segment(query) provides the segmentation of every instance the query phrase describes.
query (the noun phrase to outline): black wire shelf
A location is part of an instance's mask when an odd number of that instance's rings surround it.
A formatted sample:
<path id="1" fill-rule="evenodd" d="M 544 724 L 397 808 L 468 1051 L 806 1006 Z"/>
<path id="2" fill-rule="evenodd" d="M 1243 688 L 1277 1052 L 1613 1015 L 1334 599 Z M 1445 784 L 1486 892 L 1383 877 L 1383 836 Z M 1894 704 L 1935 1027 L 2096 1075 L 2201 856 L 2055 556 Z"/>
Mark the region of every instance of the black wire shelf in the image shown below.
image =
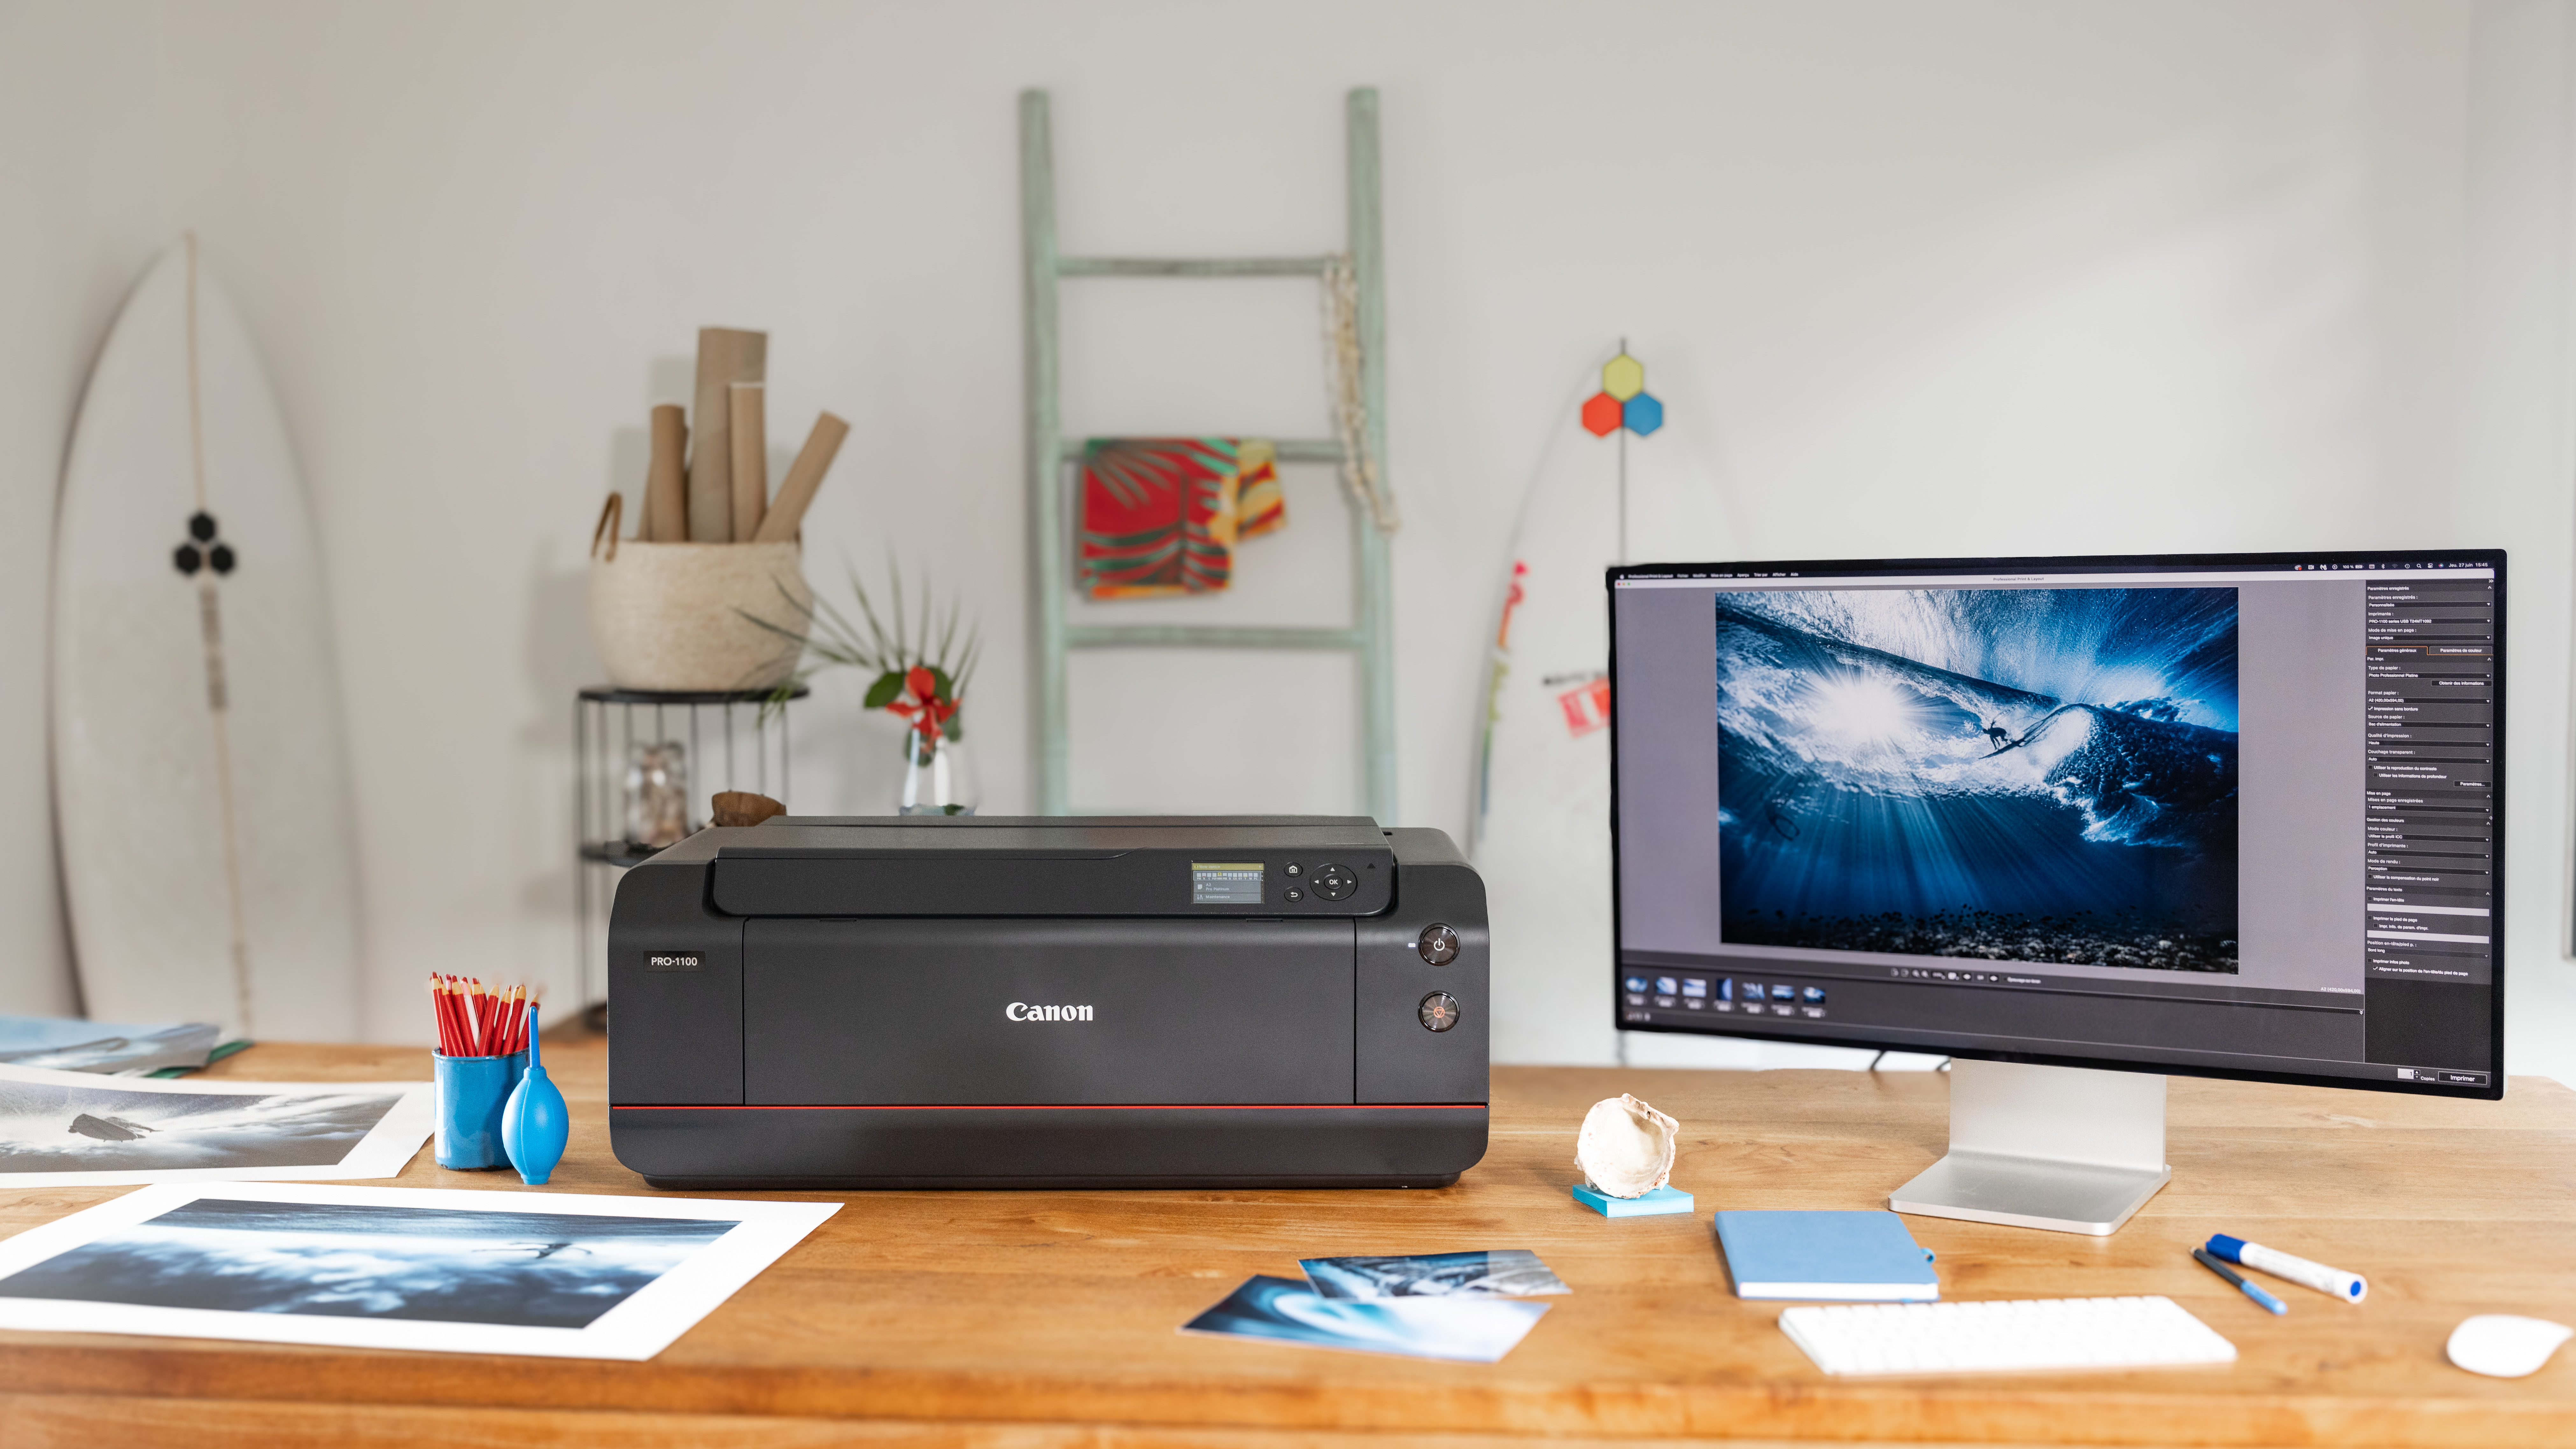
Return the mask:
<path id="1" fill-rule="evenodd" d="M 676 706 L 750 704 L 766 702 L 775 696 L 775 690 L 711 691 L 650 691 L 626 689 L 613 686 L 592 686 L 579 689 L 578 696 L 582 701 L 607 704 Z M 785 695 L 790 701 L 810 696 L 810 686 L 798 684 Z"/>

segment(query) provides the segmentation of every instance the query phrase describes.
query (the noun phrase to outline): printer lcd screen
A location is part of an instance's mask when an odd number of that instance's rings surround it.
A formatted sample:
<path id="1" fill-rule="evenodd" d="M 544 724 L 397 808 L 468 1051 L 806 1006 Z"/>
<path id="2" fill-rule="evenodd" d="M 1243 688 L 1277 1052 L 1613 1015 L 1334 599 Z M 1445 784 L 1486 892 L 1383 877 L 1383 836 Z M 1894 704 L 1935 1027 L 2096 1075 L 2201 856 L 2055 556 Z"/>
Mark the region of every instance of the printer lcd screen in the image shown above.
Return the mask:
<path id="1" fill-rule="evenodd" d="M 1260 862 L 1193 862 L 1191 866 L 1193 882 L 1193 905 L 1258 905 L 1263 903 L 1264 864 Z"/>

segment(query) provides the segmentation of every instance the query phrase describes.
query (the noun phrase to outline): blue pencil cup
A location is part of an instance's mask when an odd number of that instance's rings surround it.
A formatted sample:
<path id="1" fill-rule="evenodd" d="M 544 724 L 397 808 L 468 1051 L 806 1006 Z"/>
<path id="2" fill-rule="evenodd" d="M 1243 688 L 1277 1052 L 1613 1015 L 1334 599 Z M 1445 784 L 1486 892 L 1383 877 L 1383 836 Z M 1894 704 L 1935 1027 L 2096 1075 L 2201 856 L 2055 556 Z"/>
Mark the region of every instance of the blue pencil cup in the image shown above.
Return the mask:
<path id="1" fill-rule="evenodd" d="M 527 1054 L 454 1057 L 433 1053 L 437 1104 L 434 1143 L 435 1162 L 444 1169 L 491 1169 L 509 1166 L 502 1133 L 503 1108 L 526 1066 Z"/>

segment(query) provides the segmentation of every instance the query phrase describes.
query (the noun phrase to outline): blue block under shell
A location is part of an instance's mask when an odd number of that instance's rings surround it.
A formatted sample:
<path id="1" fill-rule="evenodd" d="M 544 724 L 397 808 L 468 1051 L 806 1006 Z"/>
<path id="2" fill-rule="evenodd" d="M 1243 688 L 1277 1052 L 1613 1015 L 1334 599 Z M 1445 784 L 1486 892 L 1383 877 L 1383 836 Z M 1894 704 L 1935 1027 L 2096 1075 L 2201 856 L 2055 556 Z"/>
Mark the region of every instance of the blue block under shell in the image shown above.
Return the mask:
<path id="1" fill-rule="evenodd" d="M 1617 1198 L 1599 1192 L 1579 1183 L 1570 1189 L 1574 1199 L 1606 1217 L 1621 1217 L 1685 1213 L 1694 1212 L 1694 1199 L 1692 1195 L 1667 1186 L 1654 1189 L 1636 1198 Z"/>

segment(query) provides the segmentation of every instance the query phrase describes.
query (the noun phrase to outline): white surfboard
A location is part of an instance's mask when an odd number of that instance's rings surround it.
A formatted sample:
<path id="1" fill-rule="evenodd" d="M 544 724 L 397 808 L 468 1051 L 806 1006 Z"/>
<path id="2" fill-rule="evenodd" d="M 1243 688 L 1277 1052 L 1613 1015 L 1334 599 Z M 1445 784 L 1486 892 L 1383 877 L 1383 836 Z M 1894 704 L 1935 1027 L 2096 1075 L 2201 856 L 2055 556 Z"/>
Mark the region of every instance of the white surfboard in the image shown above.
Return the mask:
<path id="1" fill-rule="evenodd" d="M 310 517 L 280 410 L 237 312 L 196 255 L 192 237 L 171 246 L 127 299 L 84 394 L 61 497 L 54 551 L 52 680 L 54 781 L 63 875 L 85 1005 L 94 1018 L 124 1021 L 220 1022 L 229 1037 L 347 1041 L 359 1033 L 357 878 L 350 792 L 321 568 Z"/>
<path id="2" fill-rule="evenodd" d="M 1703 561 L 1727 557 L 1724 510 L 1694 437 L 1702 430 L 1661 403 L 1650 359 L 1641 375 L 1626 374 L 1623 349 L 1590 374 L 1561 419 L 1523 504 L 1491 645 L 1472 852 L 1488 893 L 1495 1016 L 1493 1050 L 1496 1061 L 1607 1062 L 1618 1051 L 1612 988 L 1613 939 L 1610 903 L 1608 617 L 1603 570 L 1614 562 Z M 1658 407 L 1657 425 L 1643 434 L 1619 421 L 1606 436 L 1585 427 L 1584 407 L 1600 394 L 1628 392 L 1629 384 Z M 1639 405 L 1614 398 L 1623 414 Z"/>

